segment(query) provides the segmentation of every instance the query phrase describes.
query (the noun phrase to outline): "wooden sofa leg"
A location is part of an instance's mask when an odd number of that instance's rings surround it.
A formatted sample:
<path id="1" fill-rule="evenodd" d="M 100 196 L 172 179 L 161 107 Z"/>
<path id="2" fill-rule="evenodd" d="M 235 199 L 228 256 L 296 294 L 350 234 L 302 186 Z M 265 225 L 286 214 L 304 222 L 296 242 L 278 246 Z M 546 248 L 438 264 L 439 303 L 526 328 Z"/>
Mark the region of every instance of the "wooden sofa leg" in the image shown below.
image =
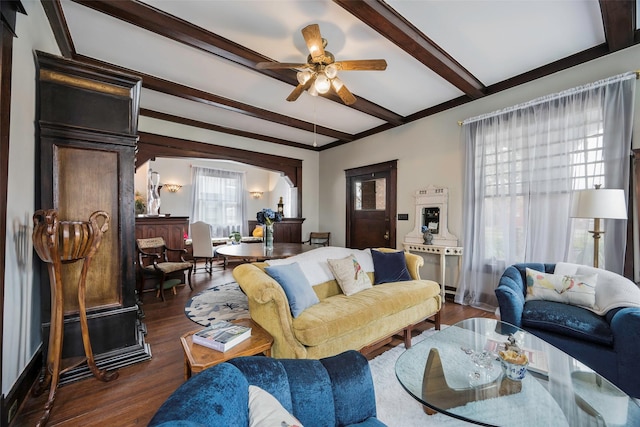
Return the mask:
<path id="1" fill-rule="evenodd" d="M 435 315 L 435 327 L 434 325 L 435 330 L 440 330 L 441 328 L 441 314 L 439 310 Z"/>
<path id="2" fill-rule="evenodd" d="M 404 341 L 405 349 L 410 349 L 411 347 L 411 342 L 413 325 L 410 325 L 404 329 Z"/>

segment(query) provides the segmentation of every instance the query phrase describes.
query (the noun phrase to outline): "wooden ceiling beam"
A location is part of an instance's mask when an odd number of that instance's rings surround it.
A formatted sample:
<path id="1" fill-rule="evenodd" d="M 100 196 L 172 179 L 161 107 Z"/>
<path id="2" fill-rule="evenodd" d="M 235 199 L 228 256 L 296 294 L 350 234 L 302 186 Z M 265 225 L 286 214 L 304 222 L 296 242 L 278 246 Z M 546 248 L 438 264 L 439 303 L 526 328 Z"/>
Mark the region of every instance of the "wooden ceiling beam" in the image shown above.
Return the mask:
<path id="1" fill-rule="evenodd" d="M 235 148 L 193 141 L 145 132 L 139 132 L 138 151 L 136 155 L 136 166 L 138 167 L 146 161 L 160 157 L 191 158 L 207 158 L 231 160 L 264 168 L 283 172 L 289 179 L 293 186 L 297 187 L 301 184 L 298 172 L 302 167 L 302 160 Z"/>
<path id="2" fill-rule="evenodd" d="M 125 73 L 142 77 L 142 87 L 148 89 L 189 100 L 220 108 L 252 117 L 311 132 L 314 132 L 314 124 L 246 104 L 197 89 L 166 80 L 134 70 L 132 70 L 82 55 L 75 55 L 74 59 L 87 63 L 118 70 Z M 315 125 L 315 133 L 346 141 L 353 141 L 353 135 L 322 126 Z"/>
<path id="3" fill-rule="evenodd" d="M 153 110 L 141 108 L 140 115 L 143 116 L 185 125 L 227 134 L 258 140 L 304 149 L 308 149 L 314 151 L 318 151 L 318 148 L 310 145 L 300 143 L 282 139 L 264 135 L 237 129 L 230 128 L 174 115 Z"/>
<path id="4" fill-rule="evenodd" d="M 137 1 L 125 0 L 114 1 L 100 0 L 72 0 L 77 3 L 163 36 L 197 49 L 199 49 L 230 61 L 293 86 L 297 86 L 298 82 L 294 71 L 289 69 L 275 70 L 258 70 L 255 65 L 260 62 L 273 61 L 269 58 L 216 34 L 145 4 Z M 357 102 L 348 107 L 397 125 L 402 124 L 402 116 L 395 113 L 356 95 Z M 330 100 L 344 105 L 343 101 L 336 95 L 330 92 L 322 96 Z"/>
<path id="5" fill-rule="evenodd" d="M 67 25 L 61 5 L 59 0 L 41 0 L 41 3 L 46 15 L 61 53 L 65 58 L 72 58 L 76 51 Z"/>
<path id="6" fill-rule="evenodd" d="M 599 0 L 606 41 L 610 52 L 616 51 L 633 45 L 636 27 L 636 0 Z"/>
<path id="7" fill-rule="evenodd" d="M 485 96 L 484 91 L 485 87 L 480 81 L 435 43 L 382 0 L 332 0 L 336 3 L 402 49 L 456 87 L 472 99 L 477 99 Z"/>

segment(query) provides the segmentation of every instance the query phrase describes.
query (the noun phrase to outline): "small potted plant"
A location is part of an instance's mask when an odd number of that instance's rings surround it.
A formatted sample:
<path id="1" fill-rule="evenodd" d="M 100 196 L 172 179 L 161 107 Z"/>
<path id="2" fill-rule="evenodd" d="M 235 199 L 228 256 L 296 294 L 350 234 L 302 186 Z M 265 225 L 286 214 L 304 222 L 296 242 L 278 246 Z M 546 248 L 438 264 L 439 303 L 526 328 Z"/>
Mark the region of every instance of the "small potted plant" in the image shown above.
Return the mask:
<path id="1" fill-rule="evenodd" d="M 146 213 L 146 206 L 144 202 L 144 199 L 142 195 L 139 191 L 135 191 L 135 213 L 138 215 L 142 215 Z"/>
<path id="2" fill-rule="evenodd" d="M 239 244 L 241 241 L 242 236 L 241 236 L 240 232 L 234 231 L 229 235 L 229 239 L 231 239 L 233 245 L 234 244 Z"/>

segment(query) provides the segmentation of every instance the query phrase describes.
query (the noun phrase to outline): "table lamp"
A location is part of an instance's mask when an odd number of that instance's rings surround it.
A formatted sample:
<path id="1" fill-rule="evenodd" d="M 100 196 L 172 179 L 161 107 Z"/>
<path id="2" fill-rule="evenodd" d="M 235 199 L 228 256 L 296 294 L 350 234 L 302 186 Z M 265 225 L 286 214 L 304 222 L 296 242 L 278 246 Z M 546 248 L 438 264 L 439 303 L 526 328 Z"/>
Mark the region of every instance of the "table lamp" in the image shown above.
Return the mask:
<path id="1" fill-rule="evenodd" d="M 576 218 L 594 218 L 594 229 L 588 233 L 592 233 L 594 241 L 594 250 L 593 263 L 594 267 L 598 267 L 599 242 L 600 238 L 604 231 L 600 229 L 600 219 L 627 219 L 627 212 L 624 191 L 621 189 L 601 189 L 598 183 L 595 189 L 581 190 L 574 195 L 572 207 L 571 217 Z"/>

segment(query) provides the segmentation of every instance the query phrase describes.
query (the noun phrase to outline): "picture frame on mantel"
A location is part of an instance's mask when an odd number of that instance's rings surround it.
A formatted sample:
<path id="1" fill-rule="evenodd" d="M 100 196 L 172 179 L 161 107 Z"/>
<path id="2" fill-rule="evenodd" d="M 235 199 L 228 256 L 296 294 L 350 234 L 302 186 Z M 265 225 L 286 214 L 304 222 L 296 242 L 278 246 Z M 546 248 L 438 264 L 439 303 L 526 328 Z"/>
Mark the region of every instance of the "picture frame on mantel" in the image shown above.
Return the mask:
<path id="1" fill-rule="evenodd" d="M 448 188 L 430 185 L 426 188 L 415 191 L 415 226 L 413 230 L 405 236 L 405 243 L 420 244 L 424 244 L 423 233 L 423 227 L 428 228 L 433 236 L 433 245 L 440 246 L 458 246 L 458 238 L 449 232 L 447 223 L 448 215 Z"/>

